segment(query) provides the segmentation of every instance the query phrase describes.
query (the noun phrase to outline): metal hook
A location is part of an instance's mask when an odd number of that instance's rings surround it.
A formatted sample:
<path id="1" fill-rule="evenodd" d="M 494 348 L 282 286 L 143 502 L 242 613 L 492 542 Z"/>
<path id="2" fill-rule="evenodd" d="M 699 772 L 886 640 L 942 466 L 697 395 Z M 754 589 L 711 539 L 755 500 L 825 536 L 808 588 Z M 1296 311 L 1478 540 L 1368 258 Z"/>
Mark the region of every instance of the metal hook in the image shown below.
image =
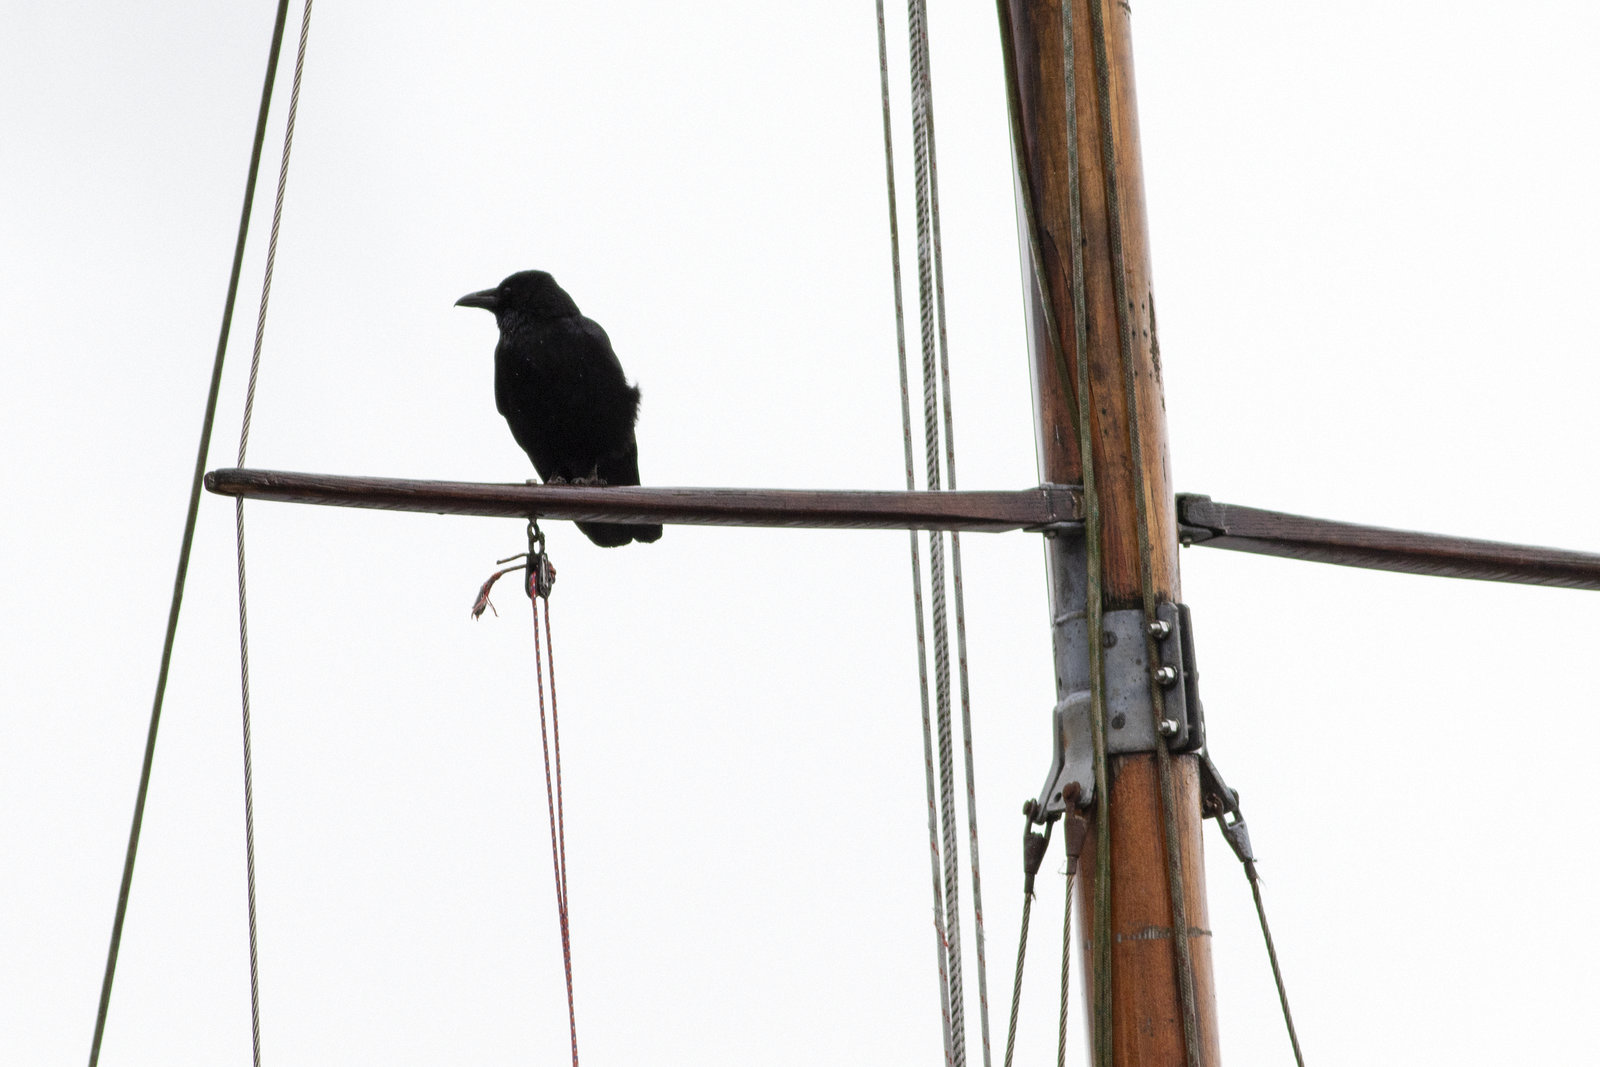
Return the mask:
<path id="1" fill-rule="evenodd" d="M 536 518 L 530 517 L 527 529 L 529 549 L 527 555 L 527 590 L 531 598 L 536 596 L 548 600 L 557 574 L 548 557 L 545 546 L 545 535 L 539 526 Z"/>
<path id="2" fill-rule="evenodd" d="M 1025 821 L 1023 848 L 1023 858 L 1025 879 L 1024 892 L 1029 898 L 1034 895 L 1035 878 L 1040 868 L 1052 834 L 1056 819 L 1050 818 L 1043 822 L 1044 830 L 1042 834 L 1032 830 L 1039 810 L 1036 801 L 1029 799 L 1023 806 Z"/>

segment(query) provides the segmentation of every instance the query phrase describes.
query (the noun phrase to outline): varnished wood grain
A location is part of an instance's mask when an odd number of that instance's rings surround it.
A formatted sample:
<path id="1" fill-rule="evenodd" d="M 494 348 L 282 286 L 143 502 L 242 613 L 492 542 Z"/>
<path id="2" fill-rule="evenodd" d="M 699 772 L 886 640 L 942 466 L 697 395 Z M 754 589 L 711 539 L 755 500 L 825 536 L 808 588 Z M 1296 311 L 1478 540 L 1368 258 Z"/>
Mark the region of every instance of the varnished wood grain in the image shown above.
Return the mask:
<path id="1" fill-rule="evenodd" d="M 1309 517 L 1217 502 L 1205 496 L 1181 495 L 1177 501 L 1185 539 L 1204 546 L 1365 568 L 1426 575 L 1600 590 L 1600 554 L 1384 528 Z"/>
<path id="2" fill-rule="evenodd" d="M 1151 582 L 1157 599 L 1180 599 L 1177 541 L 1139 144 L 1128 7 L 1113 0 L 1070 0 L 1082 224 L 1090 434 L 1102 522 L 1104 607 L 1111 610 L 1142 604 L 1142 580 L 1137 518 L 1141 482 L 1147 506 Z M 1026 189 L 1032 189 L 1047 292 L 1032 292 L 1030 334 L 1040 472 L 1049 481 L 1082 482 L 1082 462 L 1072 429 L 1076 409 L 1075 329 L 1070 279 L 1068 88 L 1060 0 L 1007 0 L 1015 48 Z M 1171 934 L 1172 914 L 1165 868 L 1161 809 L 1152 754 L 1113 757 L 1107 806 L 1110 818 L 1112 1045 L 1116 1065 L 1177 1065 L 1185 1063 L 1183 1029 Z M 1175 832 L 1183 858 L 1188 925 L 1204 927 L 1206 916 L 1194 760 L 1175 760 L 1179 813 Z M 1192 940 L 1202 1067 L 1220 1063 L 1209 945 Z M 1114 146 L 1118 216 L 1113 219 L 1095 71 L 1090 3 L 1098 4 L 1105 25 L 1110 137 Z M 1049 299 L 1070 369 L 1065 375 L 1057 366 L 1037 304 Z M 1120 232 L 1125 302 L 1119 307 L 1112 234 Z M 1125 330 L 1130 343 L 1134 400 L 1130 411 L 1122 347 Z M 1093 862 L 1081 880 L 1087 912 L 1092 908 Z M 1142 445 L 1136 457 L 1129 432 L 1130 419 L 1136 419 Z M 1086 939 L 1093 933 L 1092 912 L 1079 927 Z M 1085 948 L 1085 968 L 1093 967 L 1093 952 Z"/>
<path id="3" fill-rule="evenodd" d="M 549 486 L 514 483 L 477 483 L 342 476 L 245 469 L 221 469 L 206 474 L 206 489 L 217 494 L 267 500 L 446 514 L 596 521 L 774 527 L 880 529 L 937 529 L 995 532 L 1070 522 L 1080 518 L 1078 490 L 1070 486 L 1047 486 L 1015 491 L 893 492 L 714 488 Z"/>
<path id="4" fill-rule="evenodd" d="M 1114 1061 L 1120 1067 L 1182 1067 L 1184 1060 L 1180 1007 L 1176 994 L 1171 911 L 1160 830 L 1161 818 L 1154 754 L 1119 757 L 1111 788 L 1111 847 L 1114 878 L 1111 912 Z M 1173 766 L 1178 813 L 1178 836 L 1186 842 L 1182 870 L 1188 913 L 1188 933 L 1199 1014 L 1202 1063 L 1220 1064 L 1220 1046 L 1214 1005 L 1215 995 L 1212 974 L 1212 939 L 1205 892 L 1196 757 L 1174 757 Z M 1090 988 L 1089 968 L 1092 964 L 1094 829 L 1085 843 L 1078 885 L 1082 919 L 1084 989 Z"/>
<path id="5" fill-rule="evenodd" d="M 1134 473 L 1120 342 L 1121 330 L 1130 329 L 1155 586 L 1158 597 L 1179 597 L 1176 528 L 1149 257 L 1127 11 L 1120 3 L 1105 4 L 1113 123 L 1128 307 L 1119 318 L 1115 292 L 1107 175 L 1103 162 L 1087 0 L 1075 0 L 1074 36 L 1092 437 L 1103 522 L 1106 609 L 1137 606 L 1141 598 Z M 1011 0 L 1023 121 L 1023 151 L 1034 196 L 1049 296 L 1070 368 L 1074 355 L 1075 327 L 1070 289 L 1067 121 L 1060 6 L 1050 0 Z M 1030 315 L 1030 341 L 1041 476 L 1051 482 L 1081 483 L 1081 466 L 1070 413 L 1076 410 L 1075 373 L 1065 383 L 1044 333 L 1043 316 Z M 1030 301 L 1041 299 L 1030 283 Z"/>

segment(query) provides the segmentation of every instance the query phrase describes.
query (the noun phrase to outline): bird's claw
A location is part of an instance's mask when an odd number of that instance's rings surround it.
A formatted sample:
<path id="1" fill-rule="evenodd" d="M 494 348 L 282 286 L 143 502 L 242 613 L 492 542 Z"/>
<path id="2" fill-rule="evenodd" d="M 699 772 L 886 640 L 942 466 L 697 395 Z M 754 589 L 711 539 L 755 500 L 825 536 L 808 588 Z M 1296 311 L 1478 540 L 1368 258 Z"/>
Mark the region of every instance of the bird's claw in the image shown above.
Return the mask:
<path id="1" fill-rule="evenodd" d="M 589 476 L 577 477 L 569 479 L 563 476 L 557 475 L 545 479 L 540 483 L 532 479 L 527 480 L 527 484 L 533 485 L 540 484 L 547 486 L 603 487 L 609 484 L 606 480 L 597 476 Z"/>

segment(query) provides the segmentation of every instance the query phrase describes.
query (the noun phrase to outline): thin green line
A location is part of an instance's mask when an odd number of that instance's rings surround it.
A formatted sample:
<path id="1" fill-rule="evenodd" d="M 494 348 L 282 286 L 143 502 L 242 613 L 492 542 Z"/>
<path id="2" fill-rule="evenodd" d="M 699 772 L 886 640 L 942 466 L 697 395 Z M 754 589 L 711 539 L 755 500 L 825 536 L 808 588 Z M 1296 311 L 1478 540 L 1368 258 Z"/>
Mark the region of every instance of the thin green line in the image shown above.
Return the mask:
<path id="1" fill-rule="evenodd" d="M 1118 182 L 1116 148 L 1112 125 L 1107 32 L 1100 0 L 1090 0 L 1089 8 L 1101 144 L 1104 166 L 1122 378 L 1125 392 L 1127 430 L 1134 477 L 1137 534 L 1147 662 L 1157 662 L 1156 640 L 1149 628 L 1156 618 L 1148 506 L 1132 347 L 1132 305 L 1128 297 Z M 1150 684 L 1159 798 L 1162 809 L 1164 847 L 1173 929 L 1174 966 L 1181 1003 L 1185 1061 L 1188 1067 L 1199 1067 L 1201 1060 L 1199 1027 L 1181 865 L 1181 846 L 1176 837 L 1177 813 L 1170 754 L 1160 729 L 1165 716 L 1164 697 L 1158 684 Z"/>
<path id="2" fill-rule="evenodd" d="M 213 427 L 228 339 L 238 288 L 268 116 L 289 1 L 279 0 L 261 99 L 228 288 L 193 475 L 185 523 L 137 793 L 89 1059 L 90 1067 L 97 1066 L 105 1029 L 149 785 L 158 731 L 194 536 L 203 477 Z"/>
<path id="3" fill-rule="evenodd" d="M 1079 444 L 1083 469 L 1087 570 L 1086 609 L 1091 678 L 1091 729 L 1095 786 L 1096 848 L 1092 939 L 1095 959 L 1092 998 L 1096 1059 L 1107 1066 L 1114 1060 L 1111 991 L 1109 776 L 1105 735 L 1102 561 L 1103 533 L 1094 465 L 1088 351 L 1080 166 L 1078 135 L 1075 48 L 1071 0 L 1062 4 L 1063 59 L 1065 72 L 1071 277 Z"/>

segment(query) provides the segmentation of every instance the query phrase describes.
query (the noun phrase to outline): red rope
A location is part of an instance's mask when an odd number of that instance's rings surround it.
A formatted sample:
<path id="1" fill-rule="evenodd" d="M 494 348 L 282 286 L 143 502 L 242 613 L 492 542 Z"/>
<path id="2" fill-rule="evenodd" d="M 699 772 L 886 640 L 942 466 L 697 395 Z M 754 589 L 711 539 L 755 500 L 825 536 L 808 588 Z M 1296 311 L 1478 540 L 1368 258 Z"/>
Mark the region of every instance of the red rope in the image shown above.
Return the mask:
<path id="1" fill-rule="evenodd" d="M 560 762 L 559 731 L 555 682 L 555 673 L 548 598 L 532 595 L 536 668 L 540 711 L 541 741 L 543 750 L 557 903 L 569 1013 L 573 1066 L 579 1067 L 571 959 L 564 829 Z M 550 731 L 546 730 L 545 705 L 544 662 L 547 657 L 549 662 L 550 689 Z M 544 645 L 540 647 L 539 604 L 544 604 Z M 551 757 L 552 739 L 555 756 L 553 775 Z"/>

